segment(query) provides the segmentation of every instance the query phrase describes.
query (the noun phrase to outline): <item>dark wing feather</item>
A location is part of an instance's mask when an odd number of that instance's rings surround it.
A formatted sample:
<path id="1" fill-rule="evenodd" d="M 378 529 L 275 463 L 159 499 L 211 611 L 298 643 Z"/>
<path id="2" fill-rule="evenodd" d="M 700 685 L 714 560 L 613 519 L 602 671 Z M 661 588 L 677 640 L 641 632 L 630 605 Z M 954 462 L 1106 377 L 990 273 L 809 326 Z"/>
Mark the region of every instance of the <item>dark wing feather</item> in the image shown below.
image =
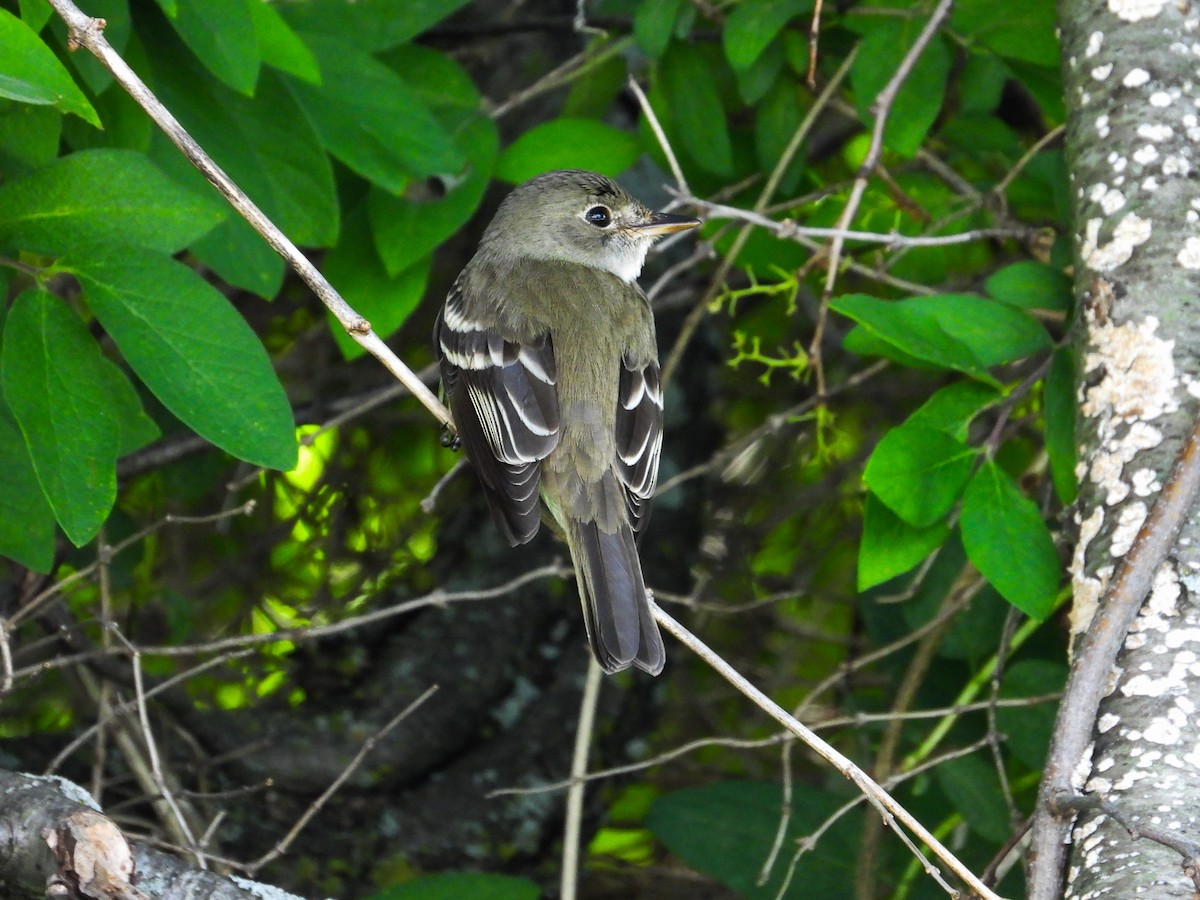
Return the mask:
<path id="1" fill-rule="evenodd" d="M 511 545 L 525 543 L 536 534 L 540 521 L 540 462 L 558 445 L 560 426 L 556 369 L 551 339 L 547 333 L 522 341 L 504 338 L 484 316 L 471 314 L 459 282 L 455 283 L 435 323 L 434 338 L 446 396 L 462 443 L 483 484 L 490 507 L 497 524 Z"/>
<path id="2" fill-rule="evenodd" d="M 617 472 L 624 488 L 632 527 L 636 534 L 648 520 L 649 507 L 656 485 L 663 430 L 663 404 L 658 364 L 653 360 L 642 366 L 632 362 L 627 354 L 622 361 L 615 428 L 617 455 Z"/>

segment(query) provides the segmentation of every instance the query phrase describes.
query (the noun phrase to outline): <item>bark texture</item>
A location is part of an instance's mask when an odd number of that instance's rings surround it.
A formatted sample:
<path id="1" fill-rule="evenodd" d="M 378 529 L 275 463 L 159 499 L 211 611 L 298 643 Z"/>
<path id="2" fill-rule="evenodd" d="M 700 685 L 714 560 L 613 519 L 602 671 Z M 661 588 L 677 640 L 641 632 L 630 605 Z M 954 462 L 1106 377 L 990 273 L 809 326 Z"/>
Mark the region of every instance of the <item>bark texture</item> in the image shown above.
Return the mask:
<path id="1" fill-rule="evenodd" d="M 1200 388 L 1200 17 L 1195 6 L 1152 0 L 1066 0 L 1060 5 L 1068 115 L 1067 147 L 1077 242 L 1077 294 L 1080 298 L 1079 467 L 1081 494 L 1076 516 L 1078 539 L 1072 566 L 1074 592 L 1073 631 L 1081 635 L 1095 614 L 1104 615 L 1102 600 L 1117 564 L 1127 553 L 1195 416 Z M 1200 526 L 1192 513 L 1154 583 L 1113 670 L 1088 749 L 1075 768 L 1074 788 L 1113 802 L 1130 823 L 1195 841 L 1200 787 L 1200 606 L 1197 602 Z M 1194 888 L 1178 853 L 1145 838 L 1135 839 L 1109 816 L 1093 811 L 1060 826 L 1064 837 L 1069 826 L 1066 897 L 1125 896 L 1192 897 Z"/>

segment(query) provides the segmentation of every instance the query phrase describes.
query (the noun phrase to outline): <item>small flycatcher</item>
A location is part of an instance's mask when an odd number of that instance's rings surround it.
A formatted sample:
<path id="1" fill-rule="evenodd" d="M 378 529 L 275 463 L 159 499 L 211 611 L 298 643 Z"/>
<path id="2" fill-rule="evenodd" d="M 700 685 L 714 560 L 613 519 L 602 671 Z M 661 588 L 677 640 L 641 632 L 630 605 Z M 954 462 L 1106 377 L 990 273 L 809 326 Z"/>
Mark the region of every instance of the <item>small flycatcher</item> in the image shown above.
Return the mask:
<path id="1" fill-rule="evenodd" d="M 530 541 L 543 518 L 566 539 L 573 561 L 592 653 L 609 674 L 634 665 L 656 676 L 665 662 L 664 646 L 649 605 L 634 538 L 646 522 L 657 477 L 662 436 L 663 410 L 654 322 L 649 301 L 636 282 L 650 246 L 658 236 L 698 226 L 697 219 L 650 211 L 610 179 L 591 171 L 569 170 L 545 173 L 517 187 L 501 204 L 477 251 L 452 286 L 433 333 L 444 391 L 466 453 L 479 475 L 495 521 L 512 547 Z"/>

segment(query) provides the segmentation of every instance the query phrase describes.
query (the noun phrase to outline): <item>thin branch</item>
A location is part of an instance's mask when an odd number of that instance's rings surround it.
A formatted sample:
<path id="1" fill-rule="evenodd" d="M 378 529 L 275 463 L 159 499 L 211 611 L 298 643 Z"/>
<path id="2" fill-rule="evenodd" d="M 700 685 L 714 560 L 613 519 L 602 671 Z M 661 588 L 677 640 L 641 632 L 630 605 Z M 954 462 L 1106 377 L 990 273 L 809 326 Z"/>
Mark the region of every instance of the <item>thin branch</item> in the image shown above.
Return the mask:
<path id="1" fill-rule="evenodd" d="M 884 233 L 858 231 L 837 227 L 800 226 L 791 220 L 776 220 L 764 215 L 732 206 L 691 198 L 690 202 L 709 213 L 708 218 L 740 220 L 762 227 L 782 239 L 796 240 L 800 237 L 823 238 L 833 238 L 883 244 L 889 248 L 945 246 L 996 238 L 1026 239 L 1032 230 L 1024 227 L 976 229 L 964 232 L 944 235 L 905 235 L 894 232 Z"/>
<path id="2" fill-rule="evenodd" d="M 1001 900 L 985 885 L 909 812 L 854 763 L 784 710 L 660 607 L 653 606 L 657 622 L 773 719 L 801 740 L 858 788 L 900 839 L 911 846 L 908 836 L 896 823 L 901 824 L 915 835 L 950 870 L 984 900 Z M 918 850 L 917 859 L 927 862 Z"/>
<path id="3" fill-rule="evenodd" d="M 690 197 L 691 193 L 679 162 L 654 111 L 641 87 L 635 79 L 631 77 L 628 81 L 628 86 L 637 100 L 657 141 L 665 156 L 677 187 L 681 194 Z"/>
<path id="4" fill-rule="evenodd" d="M 252 875 L 266 865 L 284 854 L 298 835 L 357 769 L 379 742 L 413 712 L 427 701 L 438 689 L 438 685 L 433 685 L 410 703 L 379 730 L 368 738 L 338 776 L 326 789 L 305 811 L 285 836 L 269 851 L 257 860 L 243 868 Z"/>
<path id="5" fill-rule="evenodd" d="M 588 753 L 594 733 L 595 716 L 603 672 L 596 660 L 589 655 L 588 669 L 581 701 L 571 768 L 571 783 L 568 791 L 565 816 L 563 858 L 560 880 L 560 900 L 574 900 L 577 895 L 583 809 L 588 761 Z"/>
<path id="6" fill-rule="evenodd" d="M 1200 492 L 1200 420 L 1196 421 L 1131 547 L 1123 559 L 1076 653 L 1056 721 L 1033 822 L 1029 900 L 1049 900 L 1060 896 L 1071 817 L 1059 809 L 1060 797 L 1072 795 L 1071 774 L 1083 758 L 1092 737 L 1093 727 L 1116 657 L 1151 587 L 1156 574 L 1173 545 Z"/>

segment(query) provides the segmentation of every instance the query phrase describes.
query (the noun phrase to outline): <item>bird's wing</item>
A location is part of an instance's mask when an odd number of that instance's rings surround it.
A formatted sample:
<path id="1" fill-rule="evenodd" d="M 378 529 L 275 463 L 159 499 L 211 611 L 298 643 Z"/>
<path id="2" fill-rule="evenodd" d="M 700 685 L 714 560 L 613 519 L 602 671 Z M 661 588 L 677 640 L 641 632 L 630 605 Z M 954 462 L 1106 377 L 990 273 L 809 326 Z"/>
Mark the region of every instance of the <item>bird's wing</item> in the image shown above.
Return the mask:
<path id="1" fill-rule="evenodd" d="M 636 534 L 645 525 L 656 484 L 663 433 L 663 404 L 658 363 L 652 360 L 640 365 L 627 354 L 623 358 L 620 374 L 615 433 L 617 453 L 617 473 L 624 487 L 632 527 Z"/>
<path id="2" fill-rule="evenodd" d="M 469 312 L 460 282 L 455 283 L 435 324 L 434 337 L 445 392 L 459 434 L 471 462 L 477 469 L 497 524 L 511 545 L 525 543 L 536 534 L 540 520 L 539 486 L 541 461 L 557 446 L 561 434 L 555 358 L 549 332 L 521 341 L 507 339 L 497 331 L 495 322 Z"/>

